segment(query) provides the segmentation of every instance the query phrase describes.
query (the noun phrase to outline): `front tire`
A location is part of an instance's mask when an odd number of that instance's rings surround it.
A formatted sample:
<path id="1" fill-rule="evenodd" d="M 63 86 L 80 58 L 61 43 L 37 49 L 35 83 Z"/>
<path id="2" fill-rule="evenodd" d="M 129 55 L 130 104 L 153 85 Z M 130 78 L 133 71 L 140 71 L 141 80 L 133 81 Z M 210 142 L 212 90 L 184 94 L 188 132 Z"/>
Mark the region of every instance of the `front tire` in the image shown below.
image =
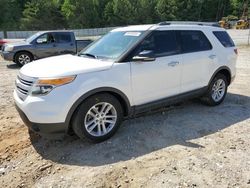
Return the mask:
<path id="1" fill-rule="evenodd" d="M 26 52 L 18 52 L 15 56 L 14 62 L 21 67 L 28 63 L 30 63 L 33 59 L 32 55 L 30 53 Z"/>
<path id="2" fill-rule="evenodd" d="M 96 142 L 101 142 L 108 139 L 113 136 L 118 129 L 122 121 L 123 117 L 123 111 L 121 105 L 117 99 L 113 95 L 107 94 L 98 94 L 93 96 L 86 99 L 78 108 L 73 117 L 72 125 L 74 131 L 77 136 L 81 138 L 85 138 L 85 137 L 91 141 Z"/>
<path id="3" fill-rule="evenodd" d="M 206 104 L 210 106 L 214 106 L 218 105 L 222 103 L 227 93 L 228 83 L 228 82 L 225 76 L 224 75 L 219 73 L 220 74 L 217 74 L 211 82 L 208 88 L 208 90 L 206 94 L 203 99 L 203 100 Z"/>

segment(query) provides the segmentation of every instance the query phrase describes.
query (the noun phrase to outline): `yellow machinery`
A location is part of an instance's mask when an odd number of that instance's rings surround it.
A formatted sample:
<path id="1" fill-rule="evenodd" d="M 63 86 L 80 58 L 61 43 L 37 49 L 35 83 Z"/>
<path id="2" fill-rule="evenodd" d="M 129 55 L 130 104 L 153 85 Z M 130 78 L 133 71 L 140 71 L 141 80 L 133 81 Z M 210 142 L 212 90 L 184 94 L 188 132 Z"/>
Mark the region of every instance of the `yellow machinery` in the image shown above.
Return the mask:
<path id="1" fill-rule="evenodd" d="M 231 27 L 231 25 L 227 19 L 223 19 L 219 21 L 220 28 L 221 27 L 226 29 L 230 29 Z"/>
<path id="2" fill-rule="evenodd" d="M 236 29 L 248 29 L 249 27 L 249 21 L 248 20 L 244 20 L 240 19 L 242 20 L 237 21 L 236 25 Z"/>
<path id="3" fill-rule="evenodd" d="M 237 21 L 236 25 L 236 29 L 245 29 L 249 28 L 248 12 L 248 0 L 244 0 L 243 7 L 243 11 L 241 19 L 238 21 Z"/>

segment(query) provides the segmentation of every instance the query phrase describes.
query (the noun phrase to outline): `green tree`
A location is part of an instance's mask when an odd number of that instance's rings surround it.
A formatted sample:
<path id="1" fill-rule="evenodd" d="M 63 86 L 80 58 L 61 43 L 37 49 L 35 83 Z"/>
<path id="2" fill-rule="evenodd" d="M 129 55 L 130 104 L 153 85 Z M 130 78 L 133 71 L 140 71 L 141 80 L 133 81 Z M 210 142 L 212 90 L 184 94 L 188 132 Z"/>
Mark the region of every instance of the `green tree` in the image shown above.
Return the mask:
<path id="1" fill-rule="evenodd" d="M 155 9 L 157 1 L 158 0 L 138 0 L 136 11 L 136 17 L 135 17 L 137 24 L 148 24 L 153 23 L 158 21 L 158 18 Z"/>
<path id="2" fill-rule="evenodd" d="M 81 28 L 94 27 L 98 27 L 100 23 L 100 21 L 98 11 L 99 1 L 97 0 L 65 0 L 63 5 L 62 7 L 62 11 L 66 18 L 69 26 L 72 28 Z"/>
<path id="3" fill-rule="evenodd" d="M 178 19 L 178 20 L 187 21 L 199 21 L 201 18 L 201 14 L 202 2 L 203 4 L 202 0 L 184 0 L 186 1 L 181 0 L 177 0 L 178 11 L 177 11 L 176 15 Z"/>
<path id="4" fill-rule="evenodd" d="M 244 0 L 42 0 L 0 0 L 0 30 L 18 30 L 22 29 L 29 30 L 44 30 L 51 29 L 74 28 L 86 28 L 140 24 L 156 23 L 165 20 L 201 21 L 217 21 L 224 17 L 230 16 L 230 18 L 241 18 L 243 11 L 243 7 Z M 249 0 L 248 6 L 250 10 L 250 0 Z"/>
<path id="5" fill-rule="evenodd" d="M 113 26 L 115 25 L 114 20 L 114 14 L 113 5 L 114 7 L 113 3 L 114 5 L 113 1 L 109 1 L 106 5 L 104 10 L 104 14 L 105 22 L 108 26 Z"/>
<path id="6" fill-rule="evenodd" d="M 110 25 L 125 25 L 134 24 L 136 23 L 135 18 L 135 13 L 136 15 L 135 9 L 132 5 L 129 0 L 112 0 L 106 5 L 105 10 L 105 17 L 109 24 Z"/>
<path id="7" fill-rule="evenodd" d="M 20 19 L 22 16 L 22 11 L 24 7 L 24 4 L 28 1 L 26 0 L 0 0 L 0 29 L 3 30 L 16 30 L 20 25 Z"/>
<path id="8" fill-rule="evenodd" d="M 105 27 L 107 23 L 106 19 L 105 18 L 105 8 L 109 1 L 110 3 L 110 0 L 109 0 L 103 0 L 99 1 L 97 9 L 99 22 L 98 21 L 99 25 L 99 26 L 96 27 Z"/>
<path id="9" fill-rule="evenodd" d="M 60 1 L 56 0 L 46 0 L 42 1 L 38 0 L 30 0 L 32 1 L 26 3 L 25 8 L 23 12 L 23 17 L 21 20 L 21 29 L 30 30 L 40 30 L 57 29 L 61 29 L 65 28 L 66 24 L 65 20 L 60 10 L 61 9 L 61 5 Z"/>
<path id="10" fill-rule="evenodd" d="M 176 20 L 178 19 L 177 14 L 178 9 L 177 5 L 176 0 L 158 0 L 158 1 L 155 8 L 156 12 L 162 22 L 163 21 L 170 20 L 168 21 Z"/>

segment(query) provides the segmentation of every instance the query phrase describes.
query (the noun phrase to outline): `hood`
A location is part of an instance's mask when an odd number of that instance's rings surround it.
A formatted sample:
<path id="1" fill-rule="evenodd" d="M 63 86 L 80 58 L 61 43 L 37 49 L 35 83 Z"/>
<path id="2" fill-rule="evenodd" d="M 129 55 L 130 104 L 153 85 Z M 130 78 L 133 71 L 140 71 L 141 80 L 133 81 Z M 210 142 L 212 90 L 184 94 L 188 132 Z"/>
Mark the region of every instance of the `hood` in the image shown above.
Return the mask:
<path id="1" fill-rule="evenodd" d="M 31 45 L 31 44 L 25 41 L 21 40 L 22 41 L 12 40 L 7 40 L 9 41 L 4 41 L 6 42 L 5 45 L 6 46 L 11 46 L 18 47 Z"/>
<path id="2" fill-rule="evenodd" d="M 97 59 L 93 59 L 87 58 L 71 55 L 62 55 L 60 56 L 52 57 L 39 60 L 27 64 L 21 68 L 20 73 L 27 76 L 31 77 L 42 78 L 47 78 L 60 77 L 80 74 L 82 73 L 86 73 L 106 70 L 111 68 L 113 64 L 113 62 L 99 60 Z"/>

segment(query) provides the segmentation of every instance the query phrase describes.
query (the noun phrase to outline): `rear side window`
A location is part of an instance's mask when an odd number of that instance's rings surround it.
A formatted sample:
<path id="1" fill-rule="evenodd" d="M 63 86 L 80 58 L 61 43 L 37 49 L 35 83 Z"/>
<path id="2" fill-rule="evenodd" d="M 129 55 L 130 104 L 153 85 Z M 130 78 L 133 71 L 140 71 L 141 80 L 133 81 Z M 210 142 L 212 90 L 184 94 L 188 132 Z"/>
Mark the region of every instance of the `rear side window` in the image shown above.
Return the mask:
<path id="1" fill-rule="evenodd" d="M 227 48 L 228 47 L 234 47 L 235 45 L 233 41 L 230 36 L 229 36 L 227 32 L 223 31 L 214 31 L 213 33 L 223 46 Z"/>
<path id="2" fill-rule="evenodd" d="M 56 33 L 55 38 L 56 42 L 59 43 L 70 43 L 71 41 L 71 35 L 67 33 Z"/>
<path id="3" fill-rule="evenodd" d="M 207 38 L 204 34 L 204 33 L 200 31 L 188 30 L 181 30 L 180 32 L 179 30 L 180 44 L 181 42 L 182 53 L 187 53 L 203 51 L 211 50 L 212 49 L 212 45 L 211 44 Z"/>

